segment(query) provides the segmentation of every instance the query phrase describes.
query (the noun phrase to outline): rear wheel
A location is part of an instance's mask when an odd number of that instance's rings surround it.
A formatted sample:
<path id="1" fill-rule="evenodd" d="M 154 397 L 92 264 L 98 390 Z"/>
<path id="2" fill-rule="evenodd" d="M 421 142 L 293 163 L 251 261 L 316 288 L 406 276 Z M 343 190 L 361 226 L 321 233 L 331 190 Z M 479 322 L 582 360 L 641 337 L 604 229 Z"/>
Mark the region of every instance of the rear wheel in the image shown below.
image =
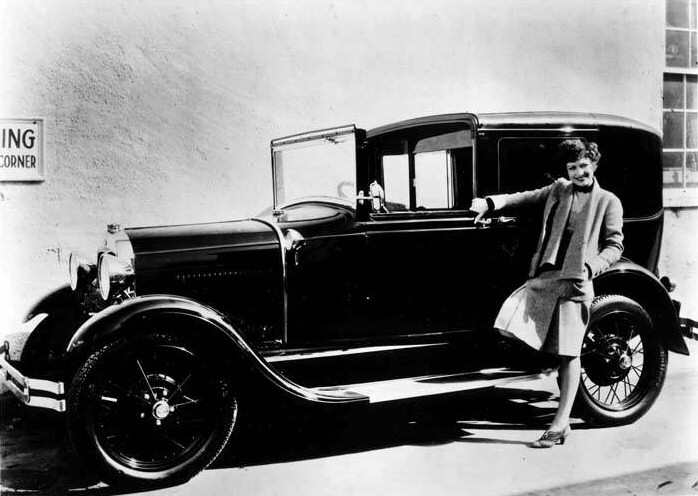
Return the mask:
<path id="1" fill-rule="evenodd" d="M 80 456 L 109 483 L 139 485 L 172 483 L 188 479 L 209 465 L 223 449 L 235 425 L 238 405 L 231 381 L 210 355 L 199 348 L 172 336 L 151 333 L 108 344 L 92 354 L 79 370 L 73 380 L 68 400 L 68 425 L 71 438 Z"/>
<path id="2" fill-rule="evenodd" d="M 577 406 L 584 417 L 593 422 L 606 425 L 619 425 L 633 422 L 646 413 L 658 397 L 665 379 L 668 361 L 668 354 L 653 329 L 653 323 L 647 312 L 636 302 L 621 295 L 605 295 L 595 299 L 592 305 L 590 321 L 581 351 L 581 378 L 577 400 Z"/>

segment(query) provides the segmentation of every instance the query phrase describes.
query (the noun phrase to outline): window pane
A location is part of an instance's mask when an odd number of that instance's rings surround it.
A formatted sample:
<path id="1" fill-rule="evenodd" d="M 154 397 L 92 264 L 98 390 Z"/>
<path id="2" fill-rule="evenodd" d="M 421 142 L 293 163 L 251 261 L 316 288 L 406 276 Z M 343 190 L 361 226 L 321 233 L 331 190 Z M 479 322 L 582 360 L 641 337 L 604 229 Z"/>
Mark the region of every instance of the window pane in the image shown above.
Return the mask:
<path id="1" fill-rule="evenodd" d="M 687 109 L 698 109 L 697 99 L 698 87 L 698 77 L 688 75 L 690 76 L 686 76 L 687 94 Z"/>
<path id="2" fill-rule="evenodd" d="M 666 18 L 667 26 L 669 27 L 688 28 L 689 10 L 688 12 L 689 4 L 688 0 L 667 0 L 666 5 Z"/>
<path id="3" fill-rule="evenodd" d="M 686 139 L 686 148 L 693 149 L 698 148 L 698 124 L 697 126 L 698 114 L 696 113 L 687 113 L 686 128 L 687 126 Z"/>
<path id="4" fill-rule="evenodd" d="M 698 65 L 698 54 L 696 44 L 696 40 L 697 40 L 695 31 L 690 34 L 691 43 L 690 58 L 690 67 L 695 69 Z"/>
<path id="5" fill-rule="evenodd" d="M 350 133 L 332 138 L 332 140 L 318 139 L 280 145 L 274 148 L 275 185 L 277 205 L 306 197 L 315 196 L 339 197 L 348 190 L 355 189 L 356 153 L 355 135 Z"/>
<path id="6" fill-rule="evenodd" d="M 450 122 L 443 124 L 411 127 L 377 136 L 369 140 L 369 156 L 378 158 L 383 168 L 383 177 L 377 179 L 382 182 L 385 191 L 388 210 L 413 210 L 420 207 L 434 209 L 448 208 L 468 209 L 473 189 L 473 140 L 469 128 L 462 122 Z"/>
<path id="7" fill-rule="evenodd" d="M 689 32 L 666 30 L 666 65 L 672 67 L 689 67 Z"/>
<path id="8" fill-rule="evenodd" d="M 677 74 L 664 74 L 663 107 L 666 109 L 684 109 L 684 90 L 683 75 Z"/>
<path id="9" fill-rule="evenodd" d="M 688 152 L 686 157 L 687 161 L 686 168 L 686 177 L 687 187 L 698 187 L 698 152 Z"/>
<path id="10" fill-rule="evenodd" d="M 431 136 L 426 137 L 416 142 L 414 146 L 414 154 L 450 149 L 454 149 L 472 147 L 472 138 L 469 130 L 459 130 L 459 131 Z"/>
<path id="11" fill-rule="evenodd" d="M 621 201 L 628 217 L 653 215 L 661 205 L 661 189 L 657 183 L 657 167 L 661 160 L 661 150 L 658 143 L 643 136 L 622 134 L 607 137 L 593 133 L 586 133 L 585 138 L 569 134 L 569 138 L 587 139 L 598 143 L 602 157 L 596 174 L 604 188 L 615 193 Z M 538 188 L 548 185 L 558 177 L 565 177 L 567 173 L 560 159 L 558 148 L 562 139 L 554 138 L 533 137 L 531 138 L 501 138 L 498 143 L 500 184 L 498 192 L 507 193 Z"/>
<path id="12" fill-rule="evenodd" d="M 416 205 L 418 210 L 420 207 L 427 208 L 449 208 L 449 197 L 448 168 L 449 164 L 447 151 L 441 151 L 419 154 L 415 156 L 415 171 Z"/>
<path id="13" fill-rule="evenodd" d="M 665 187 L 676 188 L 683 188 L 683 152 L 664 152 L 664 164 L 663 179 Z"/>
<path id="14" fill-rule="evenodd" d="M 692 29 L 696 29 L 696 24 L 698 20 L 697 7 L 697 1 L 695 0 L 691 0 L 690 22 L 689 20 L 691 30 Z"/>
<path id="15" fill-rule="evenodd" d="M 664 135 L 663 144 L 664 148 L 684 148 L 684 112 L 668 112 L 664 111 L 663 130 Z"/>
<path id="16" fill-rule="evenodd" d="M 409 203 L 409 164 L 408 155 L 387 155 L 382 158 L 384 182 L 384 187 L 386 198 L 386 205 L 390 211 L 394 211 L 407 210 Z"/>
<path id="17" fill-rule="evenodd" d="M 557 178 L 566 176 L 565 164 L 561 164 L 558 155 L 558 148 L 563 138 L 504 138 L 499 141 L 499 154 L 500 186 L 502 194 L 538 188 L 548 185 Z"/>

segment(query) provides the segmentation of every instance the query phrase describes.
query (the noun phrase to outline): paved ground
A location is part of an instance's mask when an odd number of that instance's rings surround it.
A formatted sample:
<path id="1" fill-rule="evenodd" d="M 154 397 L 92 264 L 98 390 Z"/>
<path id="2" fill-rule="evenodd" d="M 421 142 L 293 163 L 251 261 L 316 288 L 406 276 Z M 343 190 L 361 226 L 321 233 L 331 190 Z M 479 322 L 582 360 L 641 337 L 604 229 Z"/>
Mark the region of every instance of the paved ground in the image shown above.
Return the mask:
<path id="1" fill-rule="evenodd" d="M 615 428 L 591 428 L 578 421 L 567 445 L 549 450 L 532 450 L 525 445 L 543 429 L 556 406 L 554 380 L 548 379 L 521 386 L 440 401 L 383 406 L 364 413 L 323 418 L 299 413 L 293 422 L 277 420 L 260 422 L 248 435 L 234 439 L 243 456 L 228 449 L 211 468 L 184 485 L 145 493 L 161 495 L 320 495 L 452 495 L 456 494 L 491 495 L 589 495 L 698 494 L 698 342 L 691 342 L 692 357 L 670 356 L 669 375 L 663 392 L 650 413 L 633 425 Z M 122 493 L 102 485 L 89 476 L 69 448 L 60 419 L 55 415 L 40 415 L 18 408 L 12 401 L 3 402 L 1 485 L 4 493 L 112 495 Z"/>

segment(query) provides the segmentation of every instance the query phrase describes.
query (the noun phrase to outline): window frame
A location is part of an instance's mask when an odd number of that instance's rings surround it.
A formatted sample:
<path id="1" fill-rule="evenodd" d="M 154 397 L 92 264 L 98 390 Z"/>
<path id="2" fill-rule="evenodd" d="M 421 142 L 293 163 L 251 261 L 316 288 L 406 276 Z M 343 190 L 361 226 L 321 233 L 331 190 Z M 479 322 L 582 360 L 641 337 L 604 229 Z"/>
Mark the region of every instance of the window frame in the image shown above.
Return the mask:
<path id="1" fill-rule="evenodd" d="M 529 134 L 515 135 L 503 135 L 498 137 L 496 146 L 497 154 L 497 190 L 498 194 L 507 194 L 525 190 L 525 188 L 518 186 L 511 190 L 507 191 L 503 184 L 503 180 L 506 176 L 506 164 L 503 164 L 503 147 L 510 142 L 520 141 L 521 142 L 526 141 L 533 142 L 542 140 L 561 143 L 563 141 L 571 139 L 579 139 L 585 142 L 590 141 L 594 141 L 594 134 L 599 132 L 597 128 L 588 129 L 580 128 L 565 134 L 560 134 L 555 130 L 533 132 Z M 561 173 L 556 176 L 550 176 L 550 184 L 560 177 L 567 178 L 567 176 Z M 563 172 L 562 164 L 560 164 L 560 171 Z"/>
<path id="2" fill-rule="evenodd" d="M 389 189 L 386 179 L 384 157 L 394 157 L 407 156 L 408 164 L 407 175 L 409 202 L 406 206 L 407 210 L 399 212 L 407 212 L 456 210 L 456 197 L 458 193 L 456 190 L 455 178 L 457 174 L 454 170 L 456 163 L 453 159 L 452 149 L 445 149 L 429 152 L 413 153 L 410 149 L 407 154 L 399 155 L 393 155 L 387 154 L 381 156 L 380 171 L 380 176 L 382 180 L 382 185 L 386 192 L 386 201 L 388 198 Z M 446 187 L 445 196 L 446 206 L 430 208 L 428 207 L 418 208 L 417 201 L 419 197 L 418 171 L 418 158 L 421 153 L 438 153 L 444 152 L 445 165 Z M 442 193 L 443 189 L 438 192 Z"/>
<path id="3" fill-rule="evenodd" d="M 687 179 L 687 165 L 689 153 L 698 153 L 698 148 L 688 148 L 688 115 L 693 114 L 698 120 L 698 105 L 692 108 L 688 108 L 688 90 L 689 80 L 692 76 L 698 80 L 698 61 L 691 60 L 691 56 L 697 49 L 695 45 L 698 41 L 698 23 L 696 19 L 698 15 L 696 1 L 688 1 L 688 12 L 687 27 L 677 27 L 669 25 L 669 15 L 665 16 L 665 43 L 669 32 L 684 32 L 688 34 L 688 67 L 670 66 L 667 59 L 667 54 L 665 49 L 665 64 L 663 74 L 663 96 L 667 76 L 680 76 L 683 88 L 683 108 L 664 106 L 667 99 L 663 98 L 662 109 L 662 124 L 667 113 L 678 112 L 683 113 L 683 134 L 682 139 L 683 147 L 678 148 L 674 147 L 670 148 L 662 146 L 662 153 L 682 153 L 681 169 L 682 175 L 682 187 L 674 187 L 668 186 L 663 182 L 662 187 L 665 207 L 683 207 L 698 206 L 698 185 L 689 187 Z M 669 3 L 667 0 L 666 5 L 668 10 Z M 663 172 L 667 170 L 663 168 Z"/>
<path id="4" fill-rule="evenodd" d="M 689 129 L 688 125 L 689 115 L 694 115 L 698 120 L 698 105 L 689 109 L 688 95 L 689 93 L 689 80 L 693 75 L 694 81 L 690 81 L 697 86 L 698 93 L 698 71 L 687 72 L 683 71 L 678 72 L 666 70 L 663 76 L 663 81 L 666 81 L 667 76 L 680 76 L 683 90 L 683 107 L 666 107 L 663 103 L 662 108 L 662 122 L 664 122 L 664 116 L 668 113 L 681 113 L 683 127 L 681 139 L 683 147 L 668 147 L 662 146 L 662 153 L 682 153 L 681 163 L 682 181 L 681 187 L 672 187 L 663 182 L 663 189 L 665 206 L 698 206 L 698 185 L 694 186 L 689 186 L 687 176 L 688 153 L 698 153 L 698 147 L 689 147 L 687 142 Z M 663 171 L 672 170 L 663 168 Z"/>
<path id="5" fill-rule="evenodd" d="M 407 156 L 408 165 L 409 203 L 404 210 L 397 210 L 386 213 L 371 213 L 371 218 L 378 219 L 431 215 L 436 216 L 452 216 L 457 213 L 462 216 L 464 212 L 469 212 L 468 205 L 464 205 L 463 198 L 474 198 L 476 194 L 476 134 L 473 130 L 471 121 L 459 120 L 449 122 L 427 123 L 420 125 L 407 127 L 377 136 L 371 138 L 371 140 L 378 138 L 379 142 L 371 146 L 374 150 L 371 159 L 374 177 L 382 185 L 386 192 L 386 201 L 390 202 L 389 191 L 389 186 L 385 181 L 384 156 Z M 445 194 L 446 207 L 424 208 L 417 209 L 417 176 L 416 172 L 418 157 L 421 153 L 430 153 L 439 151 L 446 152 L 444 157 L 446 164 L 445 174 L 447 183 Z M 450 125 L 463 126 L 456 131 L 445 129 L 443 133 L 445 135 L 455 132 L 465 132 L 470 134 L 471 145 L 415 152 L 416 143 L 420 139 L 415 139 L 412 133 L 422 128 L 436 128 L 435 137 L 440 134 L 438 127 Z M 404 141 L 404 153 L 382 153 L 380 141 L 400 140 Z M 459 166 L 459 160 L 454 157 L 454 150 L 468 150 L 463 153 L 470 159 L 469 171 L 467 163 L 463 171 L 456 170 Z"/>

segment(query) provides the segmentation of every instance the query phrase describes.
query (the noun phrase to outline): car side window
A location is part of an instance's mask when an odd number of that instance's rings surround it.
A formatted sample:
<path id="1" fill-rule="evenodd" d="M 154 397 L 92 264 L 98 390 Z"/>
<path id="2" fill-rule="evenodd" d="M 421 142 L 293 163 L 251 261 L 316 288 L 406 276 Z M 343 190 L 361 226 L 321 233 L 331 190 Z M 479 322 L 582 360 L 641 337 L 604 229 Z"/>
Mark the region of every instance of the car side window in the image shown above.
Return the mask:
<path id="1" fill-rule="evenodd" d="M 499 192 L 506 193 L 536 189 L 546 186 L 560 177 L 566 177 L 564 165 L 560 163 L 558 147 L 563 140 L 573 138 L 585 140 L 586 137 L 570 136 L 562 137 L 529 137 L 501 138 L 498 143 L 499 163 Z"/>
<path id="2" fill-rule="evenodd" d="M 452 167 L 450 151 L 445 150 L 415 154 L 415 184 L 417 209 L 423 208 L 428 209 L 444 209 L 453 207 L 453 194 Z"/>
<path id="3" fill-rule="evenodd" d="M 471 133 L 461 124 L 457 127 L 452 124 L 448 126 L 441 126 L 412 129 L 384 137 L 373 143 L 373 158 L 377 168 L 377 180 L 385 189 L 385 201 L 388 212 L 424 211 L 435 210 L 467 210 L 472 199 L 473 153 Z"/>
<path id="4" fill-rule="evenodd" d="M 384 184 L 384 188 L 386 196 L 386 204 L 390 211 L 407 211 L 410 203 L 409 158 L 406 153 L 401 155 L 384 155 L 382 158 L 382 165 Z"/>

